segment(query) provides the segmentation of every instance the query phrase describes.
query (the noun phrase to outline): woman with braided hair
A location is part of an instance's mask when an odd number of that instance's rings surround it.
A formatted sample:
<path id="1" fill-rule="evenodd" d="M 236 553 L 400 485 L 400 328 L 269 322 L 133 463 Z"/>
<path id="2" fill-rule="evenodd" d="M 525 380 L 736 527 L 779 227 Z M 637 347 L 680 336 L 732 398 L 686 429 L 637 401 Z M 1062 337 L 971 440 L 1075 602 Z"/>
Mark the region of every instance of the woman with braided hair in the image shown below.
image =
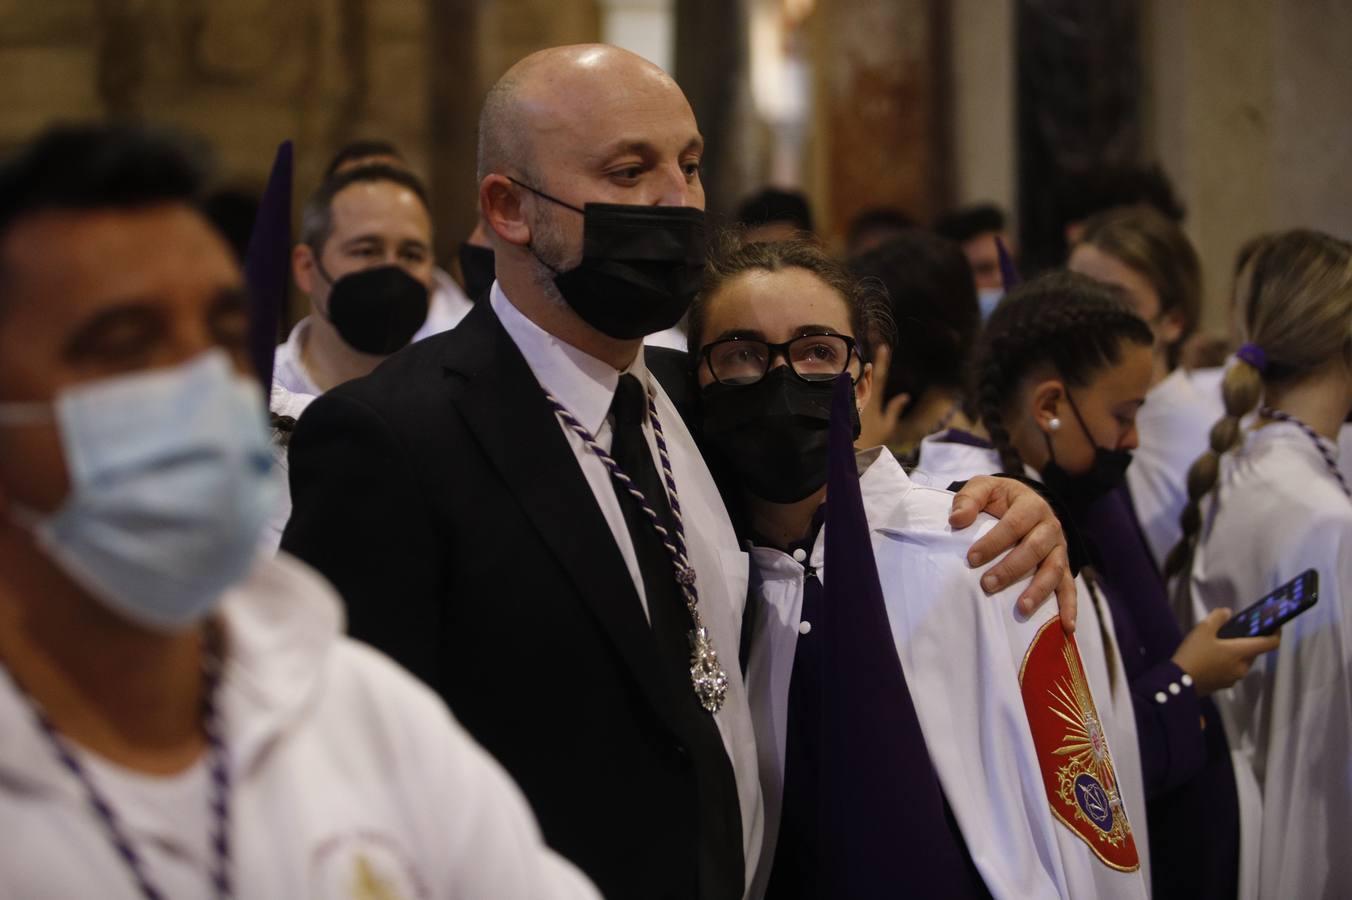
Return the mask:
<path id="1" fill-rule="evenodd" d="M 1169 559 L 1169 574 L 1181 574 L 1182 609 L 1197 617 L 1225 608 L 1244 608 L 1309 568 L 1319 572 L 1319 598 L 1314 608 L 1285 624 L 1281 649 L 1262 660 L 1217 702 L 1236 753 L 1236 772 L 1242 795 L 1261 803 L 1261 821 L 1244 806 L 1244 876 L 1261 897 L 1352 897 L 1352 856 L 1347 850 L 1352 823 L 1352 614 L 1352 505 L 1346 473 L 1338 469 L 1336 440 L 1352 408 L 1352 245 L 1315 231 L 1291 231 L 1273 237 L 1255 255 L 1240 308 L 1246 339 L 1223 382 L 1225 415 L 1210 432 L 1210 449 L 1196 461 L 1188 475 L 1189 500 L 1182 519 L 1184 537 Z"/>
<path id="2" fill-rule="evenodd" d="M 1011 293 L 991 317 L 976 352 L 971 396 L 980 435 L 940 434 L 924 441 L 918 468 L 941 480 L 955 464 L 968 471 L 1030 472 L 1041 478 L 1072 524 L 1072 562 L 1082 564 L 1090 598 L 1103 604 L 1101 619 L 1110 623 L 1116 639 L 1105 644 L 1120 657 L 1126 685 L 1120 692 L 1122 714 L 1134 718 L 1146 800 L 1153 897 L 1235 897 L 1238 878 L 1238 807 L 1229 751 L 1208 694 L 1237 680 L 1243 661 L 1275 645 L 1275 638 L 1221 641 L 1214 636 L 1225 615 L 1218 613 L 1183 638 L 1171 612 L 1166 590 L 1134 514 L 1123 476 L 1137 442 L 1135 419 L 1149 388 L 1153 361 L 1151 330 L 1112 290 L 1074 273 L 1054 273 L 1027 283 Z"/>

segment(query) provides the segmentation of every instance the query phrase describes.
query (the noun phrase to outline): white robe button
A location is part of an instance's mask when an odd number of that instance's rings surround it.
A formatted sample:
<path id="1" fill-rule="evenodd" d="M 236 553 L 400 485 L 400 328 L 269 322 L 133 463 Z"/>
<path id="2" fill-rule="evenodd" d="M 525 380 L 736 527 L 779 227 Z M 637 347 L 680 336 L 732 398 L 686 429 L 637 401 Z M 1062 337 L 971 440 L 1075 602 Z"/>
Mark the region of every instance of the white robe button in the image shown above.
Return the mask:
<path id="1" fill-rule="evenodd" d="M 805 550 L 801 548 L 798 548 L 793 551 L 792 556 L 794 560 L 800 563 L 804 562 L 807 558 L 807 554 Z"/>
<path id="2" fill-rule="evenodd" d="M 1169 683 L 1168 689 L 1171 694 L 1176 696 L 1180 693 L 1181 689 L 1178 683 Z"/>
<path id="3" fill-rule="evenodd" d="M 1188 674 L 1184 673 L 1181 678 L 1181 683 L 1185 686 L 1189 687 L 1193 686 L 1194 682 L 1193 678 Z"/>
<path id="4" fill-rule="evenodd" d="M 798 630 L 801 635 L 806 635 L 811 631 L 812 627 L 809 621 L 804 620 L 799 622 Z"/>
<path id="5" fill-rule="evenodd" d="M 1162 690 L 1154 695 L 1157 703 L 1162 704 L 1166 703 L 1168 698 L 1166 694 Z"/>

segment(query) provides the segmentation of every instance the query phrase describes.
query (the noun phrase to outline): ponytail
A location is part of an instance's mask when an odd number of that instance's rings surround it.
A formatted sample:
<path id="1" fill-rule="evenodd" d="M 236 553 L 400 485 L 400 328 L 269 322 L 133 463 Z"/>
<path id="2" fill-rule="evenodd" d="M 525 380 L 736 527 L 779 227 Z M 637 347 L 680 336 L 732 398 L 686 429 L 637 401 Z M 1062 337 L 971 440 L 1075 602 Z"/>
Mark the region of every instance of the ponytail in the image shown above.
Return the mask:
<path id="1" fill-rule="evenodd" d="M 1175 610 L 1183 627 L 1192 625 L 1191 573 L 1203 525 L 1202 503 L 1217 485 L 1223 455 L 1242 443 L 1241 420 L 1257 408 L 1267 385 L 1294 384 L 1335 359 L 1352 360 L 1352 245 L 1318 232 L 1296 230 L 1270 236 L 1253 251 L 1247 295 L 1242 298 L 1242 315 L 1249 343 L 1240 349 L 1221 386 L 1225 414 L 1210 431 L 1208 450 L 1193 463 L 1187 475 L 1188 501 L 1180 517 L 1183 536 L 1165 560 L 1166 578 L 1180 577 L 1174 591 Z"/>

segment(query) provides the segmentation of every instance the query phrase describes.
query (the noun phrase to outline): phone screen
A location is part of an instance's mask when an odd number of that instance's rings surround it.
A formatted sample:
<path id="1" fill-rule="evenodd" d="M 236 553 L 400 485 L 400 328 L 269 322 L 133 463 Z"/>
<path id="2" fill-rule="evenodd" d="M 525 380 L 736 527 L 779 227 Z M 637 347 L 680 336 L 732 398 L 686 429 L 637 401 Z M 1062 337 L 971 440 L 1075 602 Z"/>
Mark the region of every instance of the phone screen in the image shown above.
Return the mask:
<path id="1" fill-rule="evenodd" d="M 1283 585 L 1253 605 L 1238 613 L 1219 630 L 1218 637 L 1231 638 L 1271 635 L 1276 632 L 1283 624 L 1314 605 L 1318 597 L 1318 578 L 1316 570 L 1310 569 Z"/>

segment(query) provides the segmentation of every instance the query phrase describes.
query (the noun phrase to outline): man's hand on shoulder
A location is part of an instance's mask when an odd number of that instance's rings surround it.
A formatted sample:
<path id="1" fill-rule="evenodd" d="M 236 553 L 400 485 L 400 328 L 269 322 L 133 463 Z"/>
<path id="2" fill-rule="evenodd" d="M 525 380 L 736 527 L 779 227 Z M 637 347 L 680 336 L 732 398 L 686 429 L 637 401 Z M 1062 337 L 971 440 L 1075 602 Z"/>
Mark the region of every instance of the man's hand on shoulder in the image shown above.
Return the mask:
<path id="1" fill-rule="evenodd" d="M 1076 616 L 1076 590 L 1069 565 L 1066 539 L 1060 522 L 1049 504 L 1032 488 L 1014 479 L 979 475 L 968 481 L 955 496 L 949 522 L 954 529 L 966 528 L 975 522 L 982 511 L 1000 520 L 968 552 L 968 563 L 974 567 L 983 565 L 1003 553 L 1009 552 L 982 577 L 982 587 L 989 594 L 996 593 L 1033 573 L 1033 579 L 1019 599 L 1020 608 L 1029 615 L 1055 593 L 1062 625 L 1068 633 L 1074 631 Z"/>

